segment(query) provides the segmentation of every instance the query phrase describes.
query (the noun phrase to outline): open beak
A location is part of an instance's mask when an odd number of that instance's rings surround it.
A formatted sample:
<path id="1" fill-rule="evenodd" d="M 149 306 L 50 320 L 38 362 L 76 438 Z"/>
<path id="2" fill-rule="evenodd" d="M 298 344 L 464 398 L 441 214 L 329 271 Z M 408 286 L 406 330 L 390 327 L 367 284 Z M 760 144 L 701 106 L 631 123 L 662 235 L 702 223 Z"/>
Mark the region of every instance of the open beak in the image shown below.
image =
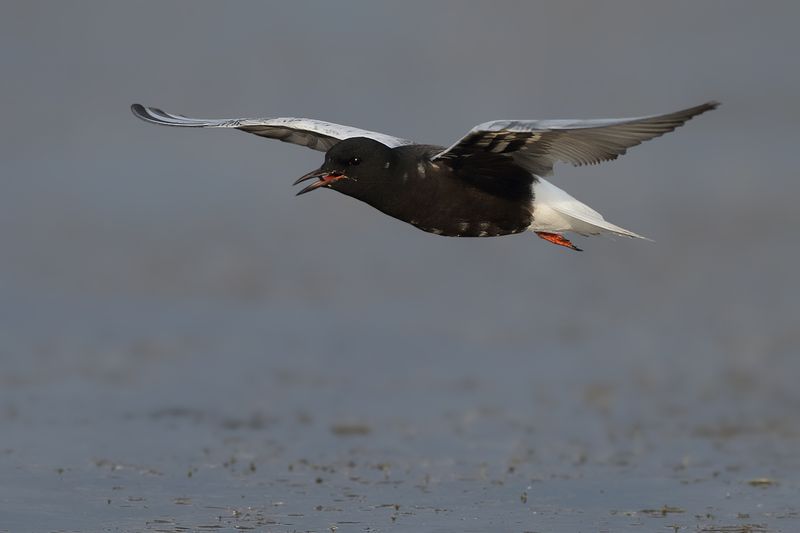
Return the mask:
<path id="1" fill-rule="evenodd" d="M 292 184 L 296 185 L 305 181 L 315 179 L 319 180 L 301 189 L 297 194 L 298 196 L 306 193 L 321 187 L 329 185 L 333 182 L 346 177 L 342 172 L 336 171 L 329 171 L 317 169 L 301 177 Z"/>

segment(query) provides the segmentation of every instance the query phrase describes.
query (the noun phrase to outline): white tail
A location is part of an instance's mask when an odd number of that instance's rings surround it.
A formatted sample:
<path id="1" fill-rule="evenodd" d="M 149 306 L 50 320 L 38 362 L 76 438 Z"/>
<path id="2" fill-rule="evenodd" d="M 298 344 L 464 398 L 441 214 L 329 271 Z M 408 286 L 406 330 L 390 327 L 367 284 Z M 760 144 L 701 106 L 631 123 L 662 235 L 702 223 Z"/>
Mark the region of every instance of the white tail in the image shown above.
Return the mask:
<path id="1" fill-rule="evenodd" d="M 607 222 L 601 214 L 541 177 L 537 177 L 533 184 L 533 221 L 529 229 L 536 232 L 561 233 L 568 231 L 574 232 L 585 236 L 606 233 L 610 233 L 622 236 L 651 240 L 638 234 Z"/>

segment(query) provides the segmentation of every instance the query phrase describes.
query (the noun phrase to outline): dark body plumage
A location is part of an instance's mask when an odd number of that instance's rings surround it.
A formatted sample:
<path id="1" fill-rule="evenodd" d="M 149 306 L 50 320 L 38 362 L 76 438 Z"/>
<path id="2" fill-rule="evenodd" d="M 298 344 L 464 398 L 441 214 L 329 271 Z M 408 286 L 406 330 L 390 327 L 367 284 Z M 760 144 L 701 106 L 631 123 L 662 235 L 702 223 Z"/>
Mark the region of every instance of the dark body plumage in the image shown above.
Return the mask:
<path id="1" fill-rule="evenodd" d="M 444 150 L 441 146 L 427 145 L 402 146 L 386 151 L 374 146 L 369 139 L 355 138 L 343 141 L 331 150 L 331 159 L 335 160 L 339 152 L 358 153 L 362 163 L 345 171 L 349 179 L 339 180 L 330 185 L 337 191 L 365 202 L 388 215 L 411 224 L 425 231 L 446 236 L 477 237 L 506 235 L 525 231 L 531 224 L 532 175 L 507 156 L 488 153 L 478 153 L 471 157 L 431 162 L 431 156 Z M 337 167 L 337 162 L 325 163 L 332 170 Z"/>

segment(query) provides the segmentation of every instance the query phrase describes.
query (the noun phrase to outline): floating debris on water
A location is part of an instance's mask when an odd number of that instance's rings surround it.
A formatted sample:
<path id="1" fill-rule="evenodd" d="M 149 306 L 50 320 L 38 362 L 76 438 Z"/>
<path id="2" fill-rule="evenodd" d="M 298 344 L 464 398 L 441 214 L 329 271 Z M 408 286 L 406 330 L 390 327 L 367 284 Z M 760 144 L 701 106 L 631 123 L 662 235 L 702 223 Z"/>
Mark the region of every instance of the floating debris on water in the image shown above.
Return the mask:
<path id="1" fill-rule="evenodd" d="M 639 512 L 650 516 L 661 517 L 667 516 L 669 514 L 680 514 L 685 512 L 684 510 L 678 507 L 665 505 L 658 509 L 644 509 Z"/>
<path id="2" fill-rule="evenodd" d="M 773 479 L 765 477 L 755 478 L 748 481 L 748 484 L 755 487 L 762 487 L 764 488 L 777 485 L 777 481 Z"/>

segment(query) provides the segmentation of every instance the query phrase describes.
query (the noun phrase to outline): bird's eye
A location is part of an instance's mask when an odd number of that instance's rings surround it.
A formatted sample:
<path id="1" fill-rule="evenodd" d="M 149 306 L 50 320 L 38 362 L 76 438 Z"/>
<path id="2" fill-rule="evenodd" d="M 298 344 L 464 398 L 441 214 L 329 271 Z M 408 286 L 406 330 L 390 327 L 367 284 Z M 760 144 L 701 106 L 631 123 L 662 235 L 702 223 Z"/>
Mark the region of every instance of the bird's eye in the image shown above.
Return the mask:
<path id="1" fill-rule="evenodd" d="M 350 166 L 355 166 L 359 165 L 361 161 L 360 158 L 356 157 L 354 157 L 350 159 L 347 164 Z"/>

